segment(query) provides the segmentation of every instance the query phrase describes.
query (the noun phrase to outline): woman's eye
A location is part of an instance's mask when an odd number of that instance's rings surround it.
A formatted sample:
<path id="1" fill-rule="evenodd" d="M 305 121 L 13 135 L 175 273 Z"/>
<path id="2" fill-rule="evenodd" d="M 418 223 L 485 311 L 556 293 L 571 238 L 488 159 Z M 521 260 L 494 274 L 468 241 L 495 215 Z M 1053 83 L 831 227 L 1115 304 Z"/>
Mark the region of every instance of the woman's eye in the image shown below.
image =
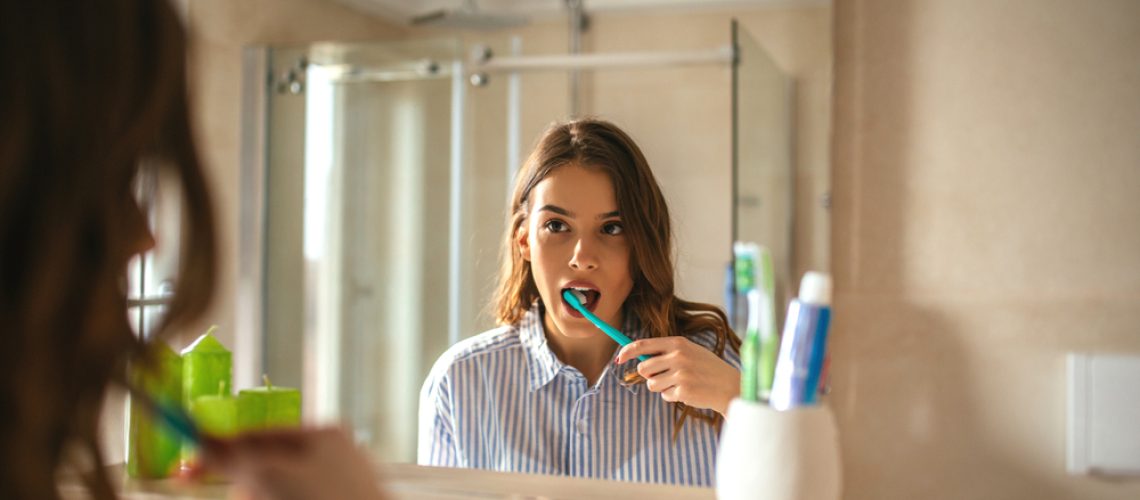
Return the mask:
<path id="1" fill-rule="evenodd" d="M 549 220 L 544 225 L 545 229 L 549 231 L 554 233 L 563 232 L 569 229 L 567 225 L 563 222 L 559 220 Z"/>
<path id="2" fill-rule="evenodd" d="M 608 223 L 604 225 L 602 229 L 605 234 L 612 235 L 616 236 L 622 234 L 624 229 L 620 223 Z"/>

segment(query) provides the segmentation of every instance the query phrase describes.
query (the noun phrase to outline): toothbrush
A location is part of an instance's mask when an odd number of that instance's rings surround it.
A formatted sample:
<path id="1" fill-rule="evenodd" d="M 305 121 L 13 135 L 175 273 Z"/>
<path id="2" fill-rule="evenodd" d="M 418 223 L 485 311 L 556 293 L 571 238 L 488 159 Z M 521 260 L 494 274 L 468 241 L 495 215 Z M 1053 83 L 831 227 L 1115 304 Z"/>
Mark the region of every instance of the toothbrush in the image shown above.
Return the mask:
<path id="1" fill-rule="evenodd" d="M 756 249 L 757 271 L 758 275 L 756 281 L 761 294 L 758 306 L 758 314 L 759 323 L 757 327 L 759 332 L 760 348 L 758 364 L 759 388 L 759 394 L 762 399 L 768 399 L 771 391 L 779 348 L 779 339 L 777 331 L 775 309 L 775 279 L 772 255 L 768 248 L 758 245 Z"/>
<path id="2" fill-rule="evenodd" d="M 158 401 L 144 390 L 128 382 L 119 382 L 125 387 L 132 398 L 141 404 L 154 414 L 173 431 L 188 441 L 196 445 L 201 444 L 208 439 L 199 429 L 194 422 L 179 405 L 170 403 L 166 401 Z"/>
<path id="3" fill-rule="evenodd" d="M 761 366 L 761 338 L 759 326 L 761 309 L 759 305 L 761 298 L 761 292 L 755 288 L 747 289 L 748 317 L 746 332 L 740 350 L 741 372 L 741 393 L 740 398 L 745 401 L 758 401 L 762 398 L 766 399 L 766 394 L 762 393 L 763 384 L 760 379 L 760 373 L 764 370 Z"/>
<path id="4" fill-rule="evenodd" d="M 606 323 L 583 306 L 582 302 L 586 297 L 578 295 L 582 293 L 575 290 L 565 290 L 563 293 L 563 298 L 592 323 L 622 347 L 632 343 L 631 339 L 618 330 Z M 648 360 L 650 356 L 646 355 L 641 355 L 637 358 L 642 361 Z"/>

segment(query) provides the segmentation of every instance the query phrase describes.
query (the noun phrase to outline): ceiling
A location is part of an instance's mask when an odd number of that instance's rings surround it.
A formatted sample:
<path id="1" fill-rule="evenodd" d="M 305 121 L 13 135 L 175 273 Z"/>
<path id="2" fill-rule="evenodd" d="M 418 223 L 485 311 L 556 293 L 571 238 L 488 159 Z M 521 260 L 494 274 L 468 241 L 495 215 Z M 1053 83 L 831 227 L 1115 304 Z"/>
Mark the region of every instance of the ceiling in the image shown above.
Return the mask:
<path id="1" fill-rule="evenodd" d="M 637 10 L 656 9 L 680 10 L 693 9 L 740 8 L 772 6 L 811 5 L 829 5 L 831 0 L 582 0 L 586 12 L 614 10 Z M 335 0 L 341 3 L 381 17 L 396 24 L 408 24 L 413 17 L 446 9 L 453 10 L 462 9 L 470 0 Z M 560 16 L 565 10 L 565 0 L 473 0 L 477 10 L 505 14 L 514 14 L 537 18 Z"/>

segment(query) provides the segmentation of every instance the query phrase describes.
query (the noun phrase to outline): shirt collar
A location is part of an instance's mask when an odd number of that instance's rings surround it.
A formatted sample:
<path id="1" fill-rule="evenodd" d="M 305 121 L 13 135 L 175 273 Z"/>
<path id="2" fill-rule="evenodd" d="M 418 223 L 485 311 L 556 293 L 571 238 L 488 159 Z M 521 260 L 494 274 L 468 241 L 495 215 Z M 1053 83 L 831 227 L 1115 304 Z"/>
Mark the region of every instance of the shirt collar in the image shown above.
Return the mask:
<path id="1" fill-rule="evenodd" d="M 555 356 L 546 339 L 543 318 L 545 312 L 541 301 L 535 301 L 517 326 L 521 342 L 527 355 L 529 371 L 529 387 L 532 392 L 540 389 L 552 381 L 566 365 Z M 621 376 L 617 366 L 611 362 L 603 374 L 603 379 L 608 376 L 612 382 L 624 387 L 630 392 L 636 394 L 643 384 L 638 384 L 627 386 L 622 385 Z M 640 339 L 644 333 L 639 324 L 631 315 L 626 313 L 622 331 L 632 339 Z M 615 349 L 614 354 L 615 359 L 619 349 Z"/>

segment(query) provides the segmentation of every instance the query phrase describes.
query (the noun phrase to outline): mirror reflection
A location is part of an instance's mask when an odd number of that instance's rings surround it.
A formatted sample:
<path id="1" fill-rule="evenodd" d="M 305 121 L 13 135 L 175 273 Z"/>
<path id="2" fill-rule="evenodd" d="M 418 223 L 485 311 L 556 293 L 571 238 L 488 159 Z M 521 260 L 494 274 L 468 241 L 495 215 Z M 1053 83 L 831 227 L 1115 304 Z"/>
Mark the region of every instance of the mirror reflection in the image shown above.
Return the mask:
<path id="1" fill-rule="evenodd" d="M 772 251 L 778 302 L 789 297 L 789 280 L 807 268 L 827 269 L 826 243 L 826 151 L 830 66 L 828 6 L 791 6 L 726 9 L 598 11 L 576 25 L 573 13 L 488 29 L 475 19 L 449 19 L 460 25 L 415 25 L 404 40 L 269 46 L 259 53 L 270 83 L 265 90 L 261 286 L 263 368 L 280 385 L 303 388 L 306 420 L 348 422 L 360 442 L 384 460 L 710 486 L 718 420 L 737 378 L 741 309 L 732 270 L 736 240 L 760 244 Z M 636 340 L 684 332 L 685 345 L 643 343 L 625 351 L 561 295 L 570 291 L 597 320 Z M 682 364 L 691 362 L 711 383 L 668 379 Z M 639 363 L 650 381 L 622 385 L 620 377 Z M 682 457 L 665 451 L 678 444 L 688 451 Z"/>

